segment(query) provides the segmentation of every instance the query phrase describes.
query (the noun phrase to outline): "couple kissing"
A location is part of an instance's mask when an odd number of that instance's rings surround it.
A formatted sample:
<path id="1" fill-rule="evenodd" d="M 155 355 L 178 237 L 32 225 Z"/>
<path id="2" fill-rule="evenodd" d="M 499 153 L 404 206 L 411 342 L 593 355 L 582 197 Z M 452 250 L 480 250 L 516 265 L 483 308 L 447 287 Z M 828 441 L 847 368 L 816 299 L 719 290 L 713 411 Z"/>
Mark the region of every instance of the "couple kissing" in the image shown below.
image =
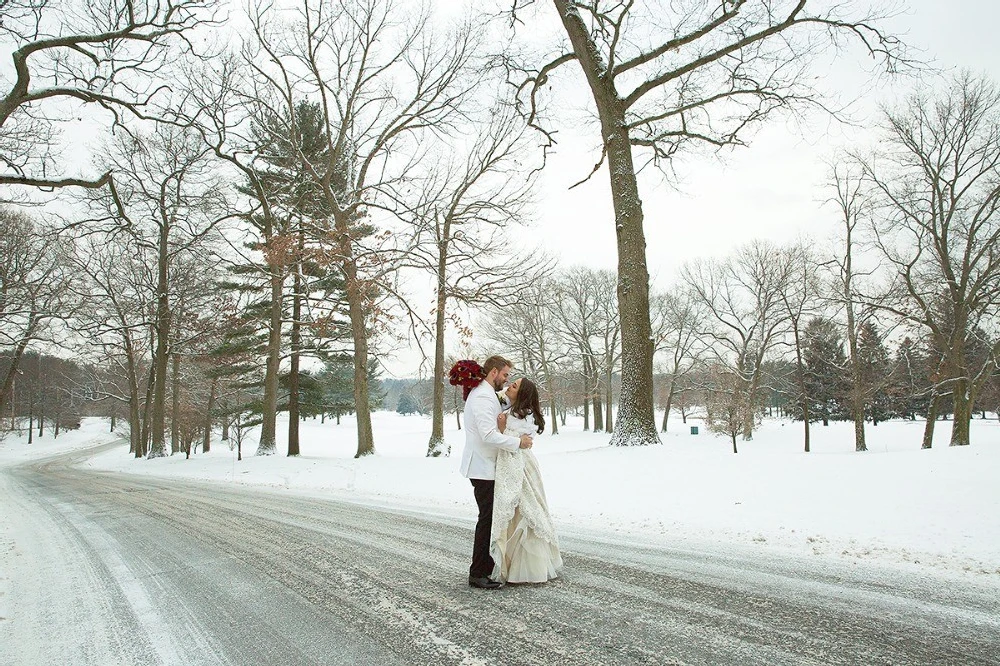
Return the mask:
<path id="1" fill-rule="evenodd" d="M 490 356 L 481 367 L 473 360 L 458 361 L 449 372 L 450 384 L 463 386 L 466 439 L 460 465 L 460 472 L 471 481 L 478 508 L 472 563 L 469 570 L 469 586 L 483 589 L 497 589 L 505 583 L 543 583 L 556 578 L 562 565 L 558 542 L 548 508 L 538 462 L 532 451 L 534 436 L 544 431 L 545 421 L 540 408 L 537 387 L 525 376 L 509 382 L 513 363 L 500 356 Z"/>

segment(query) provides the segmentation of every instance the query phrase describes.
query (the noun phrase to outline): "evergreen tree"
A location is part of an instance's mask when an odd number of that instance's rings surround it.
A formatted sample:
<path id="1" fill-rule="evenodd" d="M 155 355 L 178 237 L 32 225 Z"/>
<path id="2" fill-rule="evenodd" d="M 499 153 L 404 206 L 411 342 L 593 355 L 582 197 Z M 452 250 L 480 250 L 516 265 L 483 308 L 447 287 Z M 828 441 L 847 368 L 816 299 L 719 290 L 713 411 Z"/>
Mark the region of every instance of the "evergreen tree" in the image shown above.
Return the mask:
<path id="1" fill-rule="evenodd" d="M 807 323 L 803 336 L 805 342 L 804 359 L 805 364 L 804 383 L 812 417 L 822 421 L 823 425 L 828 425 L 830 420 L 842 420 L 848 417 L 847 401 L 848 379 L 846 373 L 847 360 L 842 340 L 837 326 L 832 320 L 816 316 Z"/>
<path id="2" fill-rule="evenodd" d="M 887 389 L 891 368 L 889 353 L 875 324 L 869 320 L 861 325 L 858 334 L 858 356 L 867 414 L 875 426 L 887 418 L 891 410 Z"/>
<path id="3" fill-rule="evenodd" d="M 234 287 L 257 295 L 246 307 L 245 323 L 255 322 L 263 340 L 256 347 L 266 362 L 262 386 L 261 416 L 264 423 L 260 453 L 274 453 L 273 423 L 276 412 L 283 408 L 289 412 L 288 455 L 293 456 L 299 453 L 298 423 L 302 414 L 300 402 L 303 378 L 300 372 L 302 359 L 330 353 L 329 346 L 350 338 L 351 332 L 347 321 L 343 278 L 330 263 L 323 246 L 329 233 L 331 212 L 326 198 L 310 172 L 312 166 L 327 160 L 329 149 L 319 106 L 311 102 L 300 102 L 289 119 L 272 114 L 260 118 L 254 128 L 255 151 L 264 165 L 256 171 L 256 183 L 246 183 L 240 190 L 249 196 L 268 200 L 259 206 L 259 212 L 247 217 L 257 237 L 246 245 L 255 259 L 232 269 L 242 280 Z M 344 175 L 339 173 L 333 184 L 334 191 L 344 191 Z M 357 234 L 371 234 L 371 228 L 357 224 Z M 279 378 L 278 371 L 284 359 L 288 362 Z"/>
<path id="4" fill-rule="evenodd" d="M 409 392 L 405 392 L 400 395 L 396 410 L 400 414 L 407 415 L 420 412 L 420 410 L 416 398 Z"/>
<path id="5" fill-rule="evenodd" d="M 922 413 L 926 405 L 926 396 L 929 386 L 926 355 L 912 338 L 907 335 L 899 345 L 894 356 L 889 382 L 887 387 L 888 407 L 890 413 L 897 417 L 915 420 L 917 415 Z"/>
<path id="6" fill-rule="evenodd" d="M 353 413 L 355 406 L 354 402 L 353 379 L 354 367 L 352 358 L 345 356 L 325 362 L 324 370 L 320 374 L 319 382 L 322 388 L 323 398 L 323 413 L 335 418 L 338 425 L 342 416 Z"/>

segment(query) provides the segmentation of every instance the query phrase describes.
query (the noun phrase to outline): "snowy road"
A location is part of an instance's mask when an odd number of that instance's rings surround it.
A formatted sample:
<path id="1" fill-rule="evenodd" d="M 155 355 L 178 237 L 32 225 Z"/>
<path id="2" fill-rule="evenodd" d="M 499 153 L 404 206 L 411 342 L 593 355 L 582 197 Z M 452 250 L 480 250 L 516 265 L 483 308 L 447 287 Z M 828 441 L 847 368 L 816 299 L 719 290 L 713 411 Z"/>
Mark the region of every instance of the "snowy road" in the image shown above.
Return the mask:
<path id="1" fill-rule="evenodd" d="M 0 471 L 0 503 L 5 513 L 0 545 L 13 570 L 0 573 L 0 664 L 438 664 L 1000 664 L 1000 614 L 995 588 L 967 579 L 935 580 L 867 566 L 820 565 L 801 558 L 782 560 L 762 555 L 649 549 L 583 535 L 564 536 L 565 578 L 543 587 L 512 586 L 495 593 L 473 590 L 465 585 L 472 526 L 467 521 L 392 511 L 250 488 L 119 476 L 71 468 L 84 452 Z"/>

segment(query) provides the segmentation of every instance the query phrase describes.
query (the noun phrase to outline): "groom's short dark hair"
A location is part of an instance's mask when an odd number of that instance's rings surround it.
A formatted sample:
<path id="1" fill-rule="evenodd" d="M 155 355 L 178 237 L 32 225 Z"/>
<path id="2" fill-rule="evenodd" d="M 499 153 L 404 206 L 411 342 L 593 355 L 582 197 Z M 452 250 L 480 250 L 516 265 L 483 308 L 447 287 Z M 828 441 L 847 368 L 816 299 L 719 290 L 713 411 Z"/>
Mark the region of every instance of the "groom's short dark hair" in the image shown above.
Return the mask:
<path id="1" fill-rule="evenodd" d="M 490 356 L 484 363 L 483 368 L 484 377 L 488 375 L 492 369 L 502 370 L 505 367 L 512 367 L 513 365 L 510 361 L 499 355 Z"/>

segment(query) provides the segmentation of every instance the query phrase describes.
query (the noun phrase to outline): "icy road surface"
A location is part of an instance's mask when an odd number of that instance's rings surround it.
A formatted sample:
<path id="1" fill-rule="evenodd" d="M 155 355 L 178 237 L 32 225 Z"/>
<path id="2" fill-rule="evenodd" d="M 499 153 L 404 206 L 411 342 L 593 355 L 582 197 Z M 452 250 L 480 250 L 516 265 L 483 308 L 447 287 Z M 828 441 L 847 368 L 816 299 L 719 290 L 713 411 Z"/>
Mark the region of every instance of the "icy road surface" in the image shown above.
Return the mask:
<path id="1" fill-rule="evenodd" d="M 781 559 L 749 551 L 720 553 L 619 544 L 612 535 L 563 535 L 564 578 L 544 586 L 510 586 L 495 592 L 471 589 L 465 584 L 473 531 L 469 521 L 239 486 L 150 479 L 73 468 L 94 451 L 85 451 L 0 470 L 1 547 L 12 566 L 0 573 L 0 664 L 231 664 L 235 665 L 350 664 L 741 664 L 1000 664 L 1000 605 L 994 589 L 973 577 L 940 579 L 882 567 L 820 564 L 801 557 Z"/>

